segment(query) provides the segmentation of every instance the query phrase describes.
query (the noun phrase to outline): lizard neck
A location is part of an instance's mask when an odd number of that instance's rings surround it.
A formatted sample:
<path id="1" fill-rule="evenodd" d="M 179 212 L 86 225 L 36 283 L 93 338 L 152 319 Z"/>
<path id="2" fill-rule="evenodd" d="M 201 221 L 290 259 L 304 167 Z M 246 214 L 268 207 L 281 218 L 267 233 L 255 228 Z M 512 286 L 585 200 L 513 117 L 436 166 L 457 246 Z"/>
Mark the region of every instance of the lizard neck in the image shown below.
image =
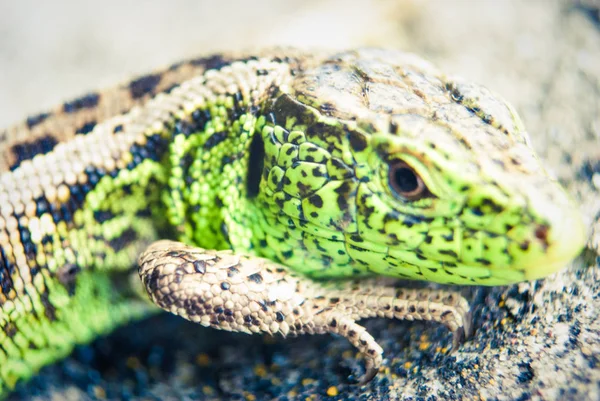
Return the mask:
<path id="1" fill-rule="evenodd" d="M 289 68 L 285 63 L 258 61 L 236 65 L 207 76 L 205 81 L 183 89 L 194 94 L 195 98 L 189 107 L 189 111 L 176 117 L 164 135 L 170 136 L 168 158 L 165 162 L 167 178 L 162 197 L 169 225 L 175 229 L 177 239 L 211 249 L 232 249 L 236 251 L 252 252 L 259 240 L 261 207 L 256 200 L 261 179 L 264 152 L 260 132 L 266 117 L 260 116 L 263 104 L 290 77 Z M 252 87 L 246 87 L 248 82 L 254 82 Z"/>

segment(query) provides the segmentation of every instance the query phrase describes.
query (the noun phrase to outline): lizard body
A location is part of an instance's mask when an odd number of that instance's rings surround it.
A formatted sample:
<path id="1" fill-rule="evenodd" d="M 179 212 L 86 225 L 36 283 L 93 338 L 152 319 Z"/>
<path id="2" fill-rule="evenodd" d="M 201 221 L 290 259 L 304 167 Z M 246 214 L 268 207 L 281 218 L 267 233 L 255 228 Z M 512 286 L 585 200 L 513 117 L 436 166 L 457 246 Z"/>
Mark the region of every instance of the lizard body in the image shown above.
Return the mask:
<path id="1" fill-rule="evenodd" d="M 442 290 L 402 290 L 371 276 L 387 276 L 454 284 L 501 285 L 544 277 L 565 265 L 584 245 L 583 227 L 576 208 L 561 187 L 547 175 L 529 145 L 523 125 L 510 105 L 483 87 L 446 76 L 415 55 L 369 48 L 327 56 L 288 49 L 253 55 L 219 55 L 178 64 L 105 92 L 89 94 L 0 133 L 0 326 L 0 380 L 4 390 L 84 342 L 123 323 L 158 310 L 139 296 L 140 279 L 155 305 L 191 320 L 220 329 L 288 335 L 332 332 L 344 335 L 367 357 L 367 372 L 361 382 L 371 379 L 382 362 L 382 349 L 355 320 L 372 316 L 439 321 L 457 335 L 468 330 L 468 304 L 461 296 Z"/>

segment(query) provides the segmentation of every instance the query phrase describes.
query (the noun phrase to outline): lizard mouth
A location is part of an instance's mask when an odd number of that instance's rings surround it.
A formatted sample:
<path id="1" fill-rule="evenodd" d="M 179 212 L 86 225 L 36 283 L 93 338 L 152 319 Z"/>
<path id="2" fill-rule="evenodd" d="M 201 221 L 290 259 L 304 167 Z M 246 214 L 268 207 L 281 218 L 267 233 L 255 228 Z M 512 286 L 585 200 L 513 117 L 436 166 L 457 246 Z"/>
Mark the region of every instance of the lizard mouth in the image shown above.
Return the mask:
<path id="1" fill-rule="evenodd" d="M 584 247 L 585 241 L 585 227 L 579 214 L 574 209 L 572 213 L 566 213 L 555 219 L 550 226 L 540 226 L 534 230 L 534 235 L 537 240 L 544 244 L 545 252 L 534 259 L 525 261 L 517 267 L 524 272 L 526 280 L 533 280 L 542 278 L 557 271 L 566 265 L 578 255 Z"/>
<path id="2" fill-rule="evenodd" d="M 449 236 L 446 228 L 429 230 L 427 235 L 430 239 L 421 244 L 415 249 L 377 245 L 367 240 L 359 244 L 361 248 L 373 254 L 379 254 L 387 266 L 372 265 L 368 269 L 379 274 L 421 279 L 442 283 L 476 285 L 505 285 L 543 278 L 563 268 L 580 253 L 585 241 L 585 228 L 576 207 L 565 204 L 560 207 L 543 209 L 544 217 L 538 218 L 545 223 L 533 223 L 518 225 L 513 229 L 503 234 L 480 230 L 470 230 L 465 227 L 453 230 L 455 243 L 445 244 L 446 248 L 435 246 Z"/>
<path id="3" fill-rule="evenodd" d="M 585 245 L 586 237 L 586 229 L 582 217 L 576 204 L 563 189 L 557 186 L 550 186 L 544 191 L 529 188 L 526 192 L 528 208 L 524 211 L 534 220 L 525 227 L 519 227 L 507 233 L 509 240 L 515 244 L 508 250 L 514 258 L 510 268 L 523 272 L 525 280 L 533 280 L 545 277 L 563 268 L 579 254 Z M 545 196 L 540 195 L 546 192 Z"/>

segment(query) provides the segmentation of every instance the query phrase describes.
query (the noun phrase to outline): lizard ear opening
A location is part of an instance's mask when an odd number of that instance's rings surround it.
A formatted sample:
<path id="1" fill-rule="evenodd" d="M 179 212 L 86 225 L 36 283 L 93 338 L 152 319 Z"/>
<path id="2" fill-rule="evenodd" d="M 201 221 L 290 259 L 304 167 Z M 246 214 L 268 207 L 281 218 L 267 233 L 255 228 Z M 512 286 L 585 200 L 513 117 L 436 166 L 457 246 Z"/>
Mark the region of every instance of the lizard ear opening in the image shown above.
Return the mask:
<path id="1" fill-rule="evenodd" d="M 261 177 L 263 173 L 265 152 L 263 140 L 260 133 L 256 133 L 253 137 L 249 149 L 249 154 L 247 172 L 246 182 L 247 198 L 255 198 L 259 193 Z"/>

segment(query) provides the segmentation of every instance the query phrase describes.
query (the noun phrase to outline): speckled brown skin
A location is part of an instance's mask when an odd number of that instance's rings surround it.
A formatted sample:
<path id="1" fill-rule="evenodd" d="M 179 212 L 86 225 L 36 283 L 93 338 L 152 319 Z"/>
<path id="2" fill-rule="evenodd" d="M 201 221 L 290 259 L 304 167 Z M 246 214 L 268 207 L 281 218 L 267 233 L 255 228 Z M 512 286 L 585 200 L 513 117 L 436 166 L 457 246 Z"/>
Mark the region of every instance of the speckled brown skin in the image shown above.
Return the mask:
<path id="1" fill-rule="evenodd" d="M 151 299 L 163 309 L 197 323 L 223 330 L 288 336 L 331 333 L 343 336 L 365 356 L 367 371 L 358 383 L 365 384 L 373 378 L 381 365 L 383 350 L 366 330 L 355 321 L 360 319 L 374 317 L 393 319 L 422 320 L 442 323 L 455 334 L 454 345 L 457 346 L 463 335 L 469 332 L 469 305 L 462 295 L 442 290 L 397 288 L 381 279 L 356 280 L 339 282 L 318 282 L 293 272 L 283 266 L 266 259 L 235 254 L 230 251 L 211 251 L 171 241 L 158 241 L 149 247 L 138 259 L 140 276 Z"/>

